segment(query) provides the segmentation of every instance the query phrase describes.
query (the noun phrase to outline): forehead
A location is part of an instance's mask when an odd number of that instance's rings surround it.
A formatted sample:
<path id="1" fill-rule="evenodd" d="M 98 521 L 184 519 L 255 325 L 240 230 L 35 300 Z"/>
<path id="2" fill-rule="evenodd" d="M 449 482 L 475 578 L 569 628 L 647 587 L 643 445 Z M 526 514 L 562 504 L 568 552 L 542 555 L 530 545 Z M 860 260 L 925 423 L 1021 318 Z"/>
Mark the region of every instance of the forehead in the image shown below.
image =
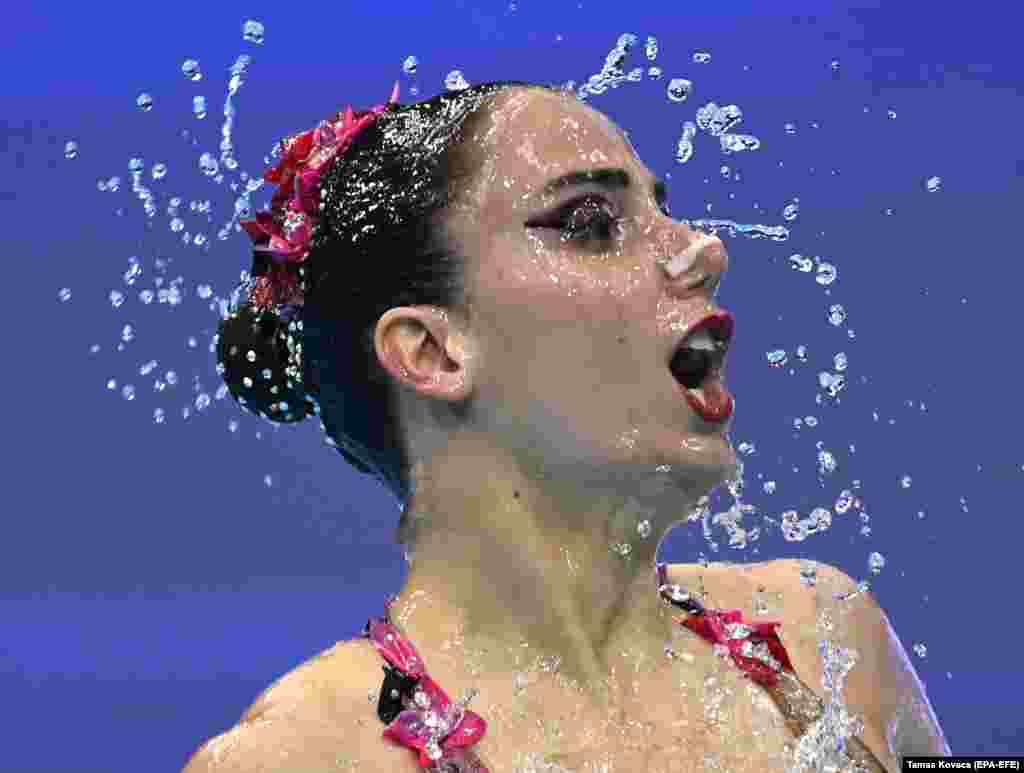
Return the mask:
<path id="1" fill-rule="evenodd" d="M 539 90 L 511 89 L 497 94 L 466 137 L 468 154 L 473 169 L 463 193 L 469 195 L 463 200 L 481 214 L 493 207 L 516 210 L 541 204 L 544 184 L 564 173 L 598 167 L 614 166 L 625 169 L 637 179 L 645 179 L 649 174 L 620 128 L 605 115 L 568 94 Z"/>

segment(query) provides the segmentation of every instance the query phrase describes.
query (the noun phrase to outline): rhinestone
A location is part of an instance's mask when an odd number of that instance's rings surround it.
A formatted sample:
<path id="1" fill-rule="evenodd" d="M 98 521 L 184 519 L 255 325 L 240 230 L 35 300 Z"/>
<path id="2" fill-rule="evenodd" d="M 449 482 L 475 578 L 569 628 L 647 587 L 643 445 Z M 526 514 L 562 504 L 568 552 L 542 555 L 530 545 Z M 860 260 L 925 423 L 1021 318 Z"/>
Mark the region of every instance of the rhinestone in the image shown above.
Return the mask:
<path id="1" fill-rule="evenodd" d="M 433 760 L 439 760 L 442 756 L 441 750 L 438 744 L 434 741 L 431 741 L 426 744 L 425 749 L 428 756 Z"/>
<path id="2" fill-rule="evenodd" d="M 414 695 L 414 701 L 417 706 L 423 709 L 429 708 L 430 704 L 430 700 L 428 696 L 422 691 L 417 691 Z"/>
<path id="3" fill-rule="evenodd" d="M 668 591 L 670 596 L 674 601 L 681 602 L 685 602 L 690 600 L 690 594 L 684 590 L 683 590 L 681 586 L 673 584 L 668 586 Z"/>
<path id="4" fill-rule="evenodd" d="M 730 639 L 743 639 L 748 637 L 752 633 L 752 629 L 747 625 L 740 623 L 731 624 L 727 627 Z"/>
<path id="5" fill-rule="evenodd" d="M 398 690 L 393 688 L 390 692 L 390 697 L 393 699 L 397 699 L 401 696 Z"/>

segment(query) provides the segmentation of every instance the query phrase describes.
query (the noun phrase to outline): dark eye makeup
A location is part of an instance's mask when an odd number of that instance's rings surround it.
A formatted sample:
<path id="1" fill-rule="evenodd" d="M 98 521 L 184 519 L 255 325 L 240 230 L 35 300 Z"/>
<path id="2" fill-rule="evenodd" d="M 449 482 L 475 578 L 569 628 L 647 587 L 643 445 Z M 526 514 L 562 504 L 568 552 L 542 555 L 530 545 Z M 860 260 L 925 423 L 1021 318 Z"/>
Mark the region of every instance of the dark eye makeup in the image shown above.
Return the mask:
<path id="1" fill-rule="evenodd" d="M 526 227 L 540 227 L 560 230 L 565 240 L 584 245 L 594 242 L 605 246 L 614 239 L 616 227 L 621 223 L 622 218 L 616 215 L 614 205 L 603 196 L 591 193 L 573 199 L 558 210 L 554 215 L 547 218 L 531 220 L 526 223 Z M 669 215 L 667 202 L 661 206 L 664 214 Z"/>

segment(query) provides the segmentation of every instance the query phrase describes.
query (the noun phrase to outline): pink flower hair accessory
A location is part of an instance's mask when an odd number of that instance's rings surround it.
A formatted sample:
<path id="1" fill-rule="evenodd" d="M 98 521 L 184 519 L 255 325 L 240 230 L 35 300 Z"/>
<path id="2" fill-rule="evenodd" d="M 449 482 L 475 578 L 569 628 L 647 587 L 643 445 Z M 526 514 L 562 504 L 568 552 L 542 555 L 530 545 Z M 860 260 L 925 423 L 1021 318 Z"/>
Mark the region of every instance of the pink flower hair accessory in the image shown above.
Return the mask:
<path id="1" fill-rule="evenodd" d="M 239 223 L 254 243 L 253 251 L 266 254 L 272 260 L 268 272 L 256 279 L 249 292 L 249 302 L 257 307 L 303 306 L 303 290 L 296 270 L 308 257 L 310 241 L 317 223 L 320 203 L 320 179 L 323 172 L 335 158 L 344 153 L 358 135 L 399 98 L 399 84 L 396 80 L 388 102 L 366 110 L 354 111 L 351 105 L 321 122 L 317 127 L 281 140 L 281 158 L 277 165 L 265 171 L 263 180 L 279 186 L 271 198 L 271 209 L 259 212 L 254 219 L 243 220 Z"/>

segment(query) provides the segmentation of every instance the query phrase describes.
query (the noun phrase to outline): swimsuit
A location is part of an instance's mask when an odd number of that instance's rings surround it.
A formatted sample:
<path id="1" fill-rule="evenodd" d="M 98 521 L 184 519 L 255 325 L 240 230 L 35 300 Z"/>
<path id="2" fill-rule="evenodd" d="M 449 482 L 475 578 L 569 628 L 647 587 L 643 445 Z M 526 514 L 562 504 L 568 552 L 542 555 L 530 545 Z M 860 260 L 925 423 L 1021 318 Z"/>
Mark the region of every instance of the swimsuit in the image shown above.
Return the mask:
<path id="1" fill-rule="evenodd" d="M 439 773 L 489 773 L 469 749 L 485 735 L 486 721 L 466 706 L 473 695 L 462 701 L 454 701 L 430 678 L 416 649 L 390 621 L 390 606 L 394 599 L 388 598 L 384 618 L 371 618 L 362 632 L 387 662 L 377 710 L 378 717 L 386 726 L 384 737 L 416 751 L 422 768 Z M 788 655 L 775 631 L 780 622 L 747 623 L 739 610 L 707 609 L 680 586 L 668 583 L 666 565 L 660 562 L 657 566 L 658 591 L 664 599 L 688 614 L 675 620 L 716 646 L 716 651 L 728 656 L 745 675 L 765 688 L 788 721 L 801 733 L 823 713 L 824 703 L 796 677 Z M 885 769 L 858 739 L 850 737 L 845 752 L 872 773 L 885 773 Z"/>

